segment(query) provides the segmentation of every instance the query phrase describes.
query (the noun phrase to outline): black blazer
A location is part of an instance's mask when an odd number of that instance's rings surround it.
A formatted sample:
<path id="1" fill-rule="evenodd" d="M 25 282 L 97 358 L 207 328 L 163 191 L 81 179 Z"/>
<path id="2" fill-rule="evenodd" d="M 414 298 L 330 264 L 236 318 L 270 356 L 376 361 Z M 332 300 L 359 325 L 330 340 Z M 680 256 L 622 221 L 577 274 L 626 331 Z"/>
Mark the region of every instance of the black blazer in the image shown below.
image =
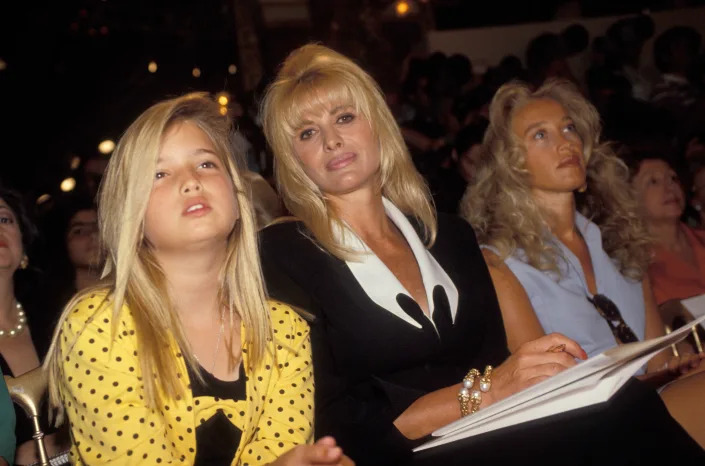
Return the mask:
<path id="1" fill-rule="evenodd" d="M 346 453 L 360 464 L 403 464 L 413 444 L 399 433 L 392 422 L 414 401 L 425 394 L 460 382 L 470 368 L 475 367 L 482 371 L 486 364 L 498 365 L 509 355 L 500 312 L 494 290 L 472 228 L 460 218 L 441 215 L 439 219 L 437 239 L 430 252 L 456 285 L 460 292 L 455 322 L 452 321 L 445 290 L 439 285 L 433 291 L 435 329 L 412 298 L 401 294 L 396 299 L 404 311 L 422 326 L 417 328 L 382 308 L 370 299 L 345 263 L 316 246 L 302 222 L 281 223 L 266 228 L 261 235 L 262 264 L 267 288 L 272 297 L 301 307 L 315 315 L 311 333 L 316 385 L 316 436 L 333 435 Z"/>

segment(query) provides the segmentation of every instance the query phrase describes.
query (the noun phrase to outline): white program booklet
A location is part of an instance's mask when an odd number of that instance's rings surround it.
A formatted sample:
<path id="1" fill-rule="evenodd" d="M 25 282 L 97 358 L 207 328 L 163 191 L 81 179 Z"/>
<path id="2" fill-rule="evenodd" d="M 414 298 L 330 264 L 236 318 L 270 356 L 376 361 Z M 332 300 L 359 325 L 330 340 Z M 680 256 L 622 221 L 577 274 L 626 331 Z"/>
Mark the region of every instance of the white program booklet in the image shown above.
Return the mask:
<path id="1" fill-rule="evenodd" d="M 621 345 L 606 351 L 535 385 L 491 405 L 469 416 L 462 418 L 435 431 L 432 435 L 437 438 L 429 441 L 414 449 L 418 451 L 438 446 L 458 440 L 502 428 L 607 401 L 643 365 L 658 352 L 685 338 L 693 327 L 705 321 L 705 296 L 694 298 L 700 300 L 693 304 L 683 303 L 697 318 L 669 334 L 658 338 Z M 693 312 L 692 307 L 697 307 L 699 311 Z"/>

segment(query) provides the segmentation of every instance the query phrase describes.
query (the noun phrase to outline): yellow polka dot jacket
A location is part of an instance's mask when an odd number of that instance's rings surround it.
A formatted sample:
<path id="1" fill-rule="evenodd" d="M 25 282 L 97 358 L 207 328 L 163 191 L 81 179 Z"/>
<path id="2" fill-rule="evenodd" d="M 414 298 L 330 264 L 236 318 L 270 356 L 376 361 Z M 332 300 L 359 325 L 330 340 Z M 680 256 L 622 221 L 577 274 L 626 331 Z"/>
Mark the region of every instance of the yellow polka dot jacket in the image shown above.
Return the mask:
<path id="1" fill-rule="evenodd" d="M 93 294 L 81 300 L 63 323 L 59 338 L 62 366 L 59 390 L 69 421 L 72 438 L 71 460 L 76 464 L 165 464 L 169 463 L 192 464 L 196 453 L 196 426 L 219 410 L 243 432 L 232 465 L 254 465 L 268 463 L 298 444 L 311 443 L 313 433 L 313 383 L 309 329 L 305 321 L 286 305 L 270 301 L 276 360 L 269 351 L 260 367 L 253 367 L 248 363 L 247 352 L 242 352 L 246 379 L 246 399 L 237 401 L 203 397 L 193 398 L 185 361 L 175 343 L 170 345 L 183 383 L 185 396 L 175 400 L 163 401 L 163 405 L 151 410 L 145 403 L 133 320 L 128 307 L 123 307 L 115 339 L 111 342 L 112 307 L 103 294 Z"/>

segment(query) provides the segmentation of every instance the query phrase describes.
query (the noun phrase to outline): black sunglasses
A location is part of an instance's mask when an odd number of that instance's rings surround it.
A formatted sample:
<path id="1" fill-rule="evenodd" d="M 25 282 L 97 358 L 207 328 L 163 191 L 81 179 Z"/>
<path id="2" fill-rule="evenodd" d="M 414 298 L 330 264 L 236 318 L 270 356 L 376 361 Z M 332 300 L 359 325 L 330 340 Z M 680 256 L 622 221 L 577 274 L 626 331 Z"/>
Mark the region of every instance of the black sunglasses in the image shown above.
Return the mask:
<path id="1" fill-rule="evenodd" d="M 587 297 L 588 301 L 593 305 L 608 324 L 613 334 L 618 341 L 622 343 L 629 343 L 639 341 L 638 338 L 629 326 L 625 322 L 616 304 L 607 297 L 601 294 L 595 294 L 592 298 Z"/>

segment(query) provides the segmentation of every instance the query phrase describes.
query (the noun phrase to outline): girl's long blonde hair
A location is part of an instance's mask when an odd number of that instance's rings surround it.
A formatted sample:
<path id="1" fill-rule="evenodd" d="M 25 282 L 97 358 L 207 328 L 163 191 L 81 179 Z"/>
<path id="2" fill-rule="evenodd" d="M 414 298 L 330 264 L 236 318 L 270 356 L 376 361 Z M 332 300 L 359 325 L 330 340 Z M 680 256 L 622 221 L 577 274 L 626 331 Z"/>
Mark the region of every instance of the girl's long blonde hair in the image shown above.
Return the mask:
<path id="1" fill-rule="evenodd" d="M 164 342 L 175 341 L 192 367 L 198 367 L 176 310 L 167 290 L 166 278 L 144 235 L 144 220 L 163 137 L 174 124 L 188 122 L 197 125 L 208 137 L 231 179 L 239 208 L 240 218 L 228 239 L 227 252 L 220 274 L 220 301 L 232 312 L 238 312 L 247 331 L 242 346 L 247 348 L 249 358 L 255 365 L 261 361 L 266 351 L 267 339 L 271 337 L 271 328 L 259 261 L 255 222 L 248 187 L 240 169 L 242 163 L 236 159 L 229 145 L 230 121 L 219 114 L 219 106 L 204 93 L 193 93 L 155 104 L 139 116 L 130 126 L 120 140 L 109 162 L 99 194 L 99 221 L 102 247 L 107 258 L 103 274 L 106 292 L 113 310 L 112 329 L 113 342 L 123 304 L 127 305 L 134 321 L 147 404 L 156 407 L 162 394 L 169 398 L 181 395 L 183 382 L 177 377 L 177 369 L 173 353 L 164 350 Z M 77 294 L 68 304 L 61 317 L 45 364 L 49 371 L 51 400 L 55 407 L 60 405 L 58 386 L 62 362 L 58 343 L 63 323 L 69 313 L 86 293 Z M 235 359 L 234 348 L 230 348 L 231 364 L 236 363 Z"/>
<path id="2" fill-rule="evenodd" d="M 568 82 L 551 80 L 533 92 L 525 83 L 515 82 L 502 86 L 493 98 L 490 108 L 490 124 L 485 134 L 479 170 L 461 202 L 461 215 L 472 224 L 481 243 L 493 246 L 502 261 L 520 249 L 524 252 L 526 261 L 536 269 L 560 273 L 557 260 L 562 254 L 550 238 L 546 215 L 532 197 L 530 175 L 525 167 L 525 149 L 519 138 L 513 134 L 511 125 L 514 112 L 530 101 L 538 99 L 551 99 L 561 104 L 573 121 L 582 140 L 587 170 L 587 184 L 585 193 L 576 193 L 576 207 L 584 215 L 598 225 L 601 231 L 604 251 L 616 262 L 621 273 L 633 279 L 641 279 L 648 268 L 650 239 L 643 221 L 638 214 L 637 204 L 629 182 L 628 168 L 615 154 L 609 144 L 600 141 L 601 126 L 598 111 Z"/>
<path id="3" fill-rule="evenodd" d="M 336 241 L 333 231 L 334 224 L 340 224 L 341 220 L 325 199 L 325 195 L 305 173 L 294 151 L 293 140 L 307 113 L 318 111 L 331 104 L 352 106 L 368 120 L 379 143 L 381 163 L 378 179 L 378 190 L 404 213 L 412 216 L 423 226 L 425 243 L 430 246 L 436 238 L 436 216 L 427 185 L 414 167 L 398 126 L 378 86 L 370 76 L 350 59 L 326 47 L 315 44 L 308 44 L 292 52 L 284 62 L 275 80 L 269 87 L 261 105 L 261 114 L 265 135 L 275 155 L 275 173 L 280 193 L 289 211 L 303 221 L 323 249 L 344 260 L 354 260 L 355 254 Z"/>

